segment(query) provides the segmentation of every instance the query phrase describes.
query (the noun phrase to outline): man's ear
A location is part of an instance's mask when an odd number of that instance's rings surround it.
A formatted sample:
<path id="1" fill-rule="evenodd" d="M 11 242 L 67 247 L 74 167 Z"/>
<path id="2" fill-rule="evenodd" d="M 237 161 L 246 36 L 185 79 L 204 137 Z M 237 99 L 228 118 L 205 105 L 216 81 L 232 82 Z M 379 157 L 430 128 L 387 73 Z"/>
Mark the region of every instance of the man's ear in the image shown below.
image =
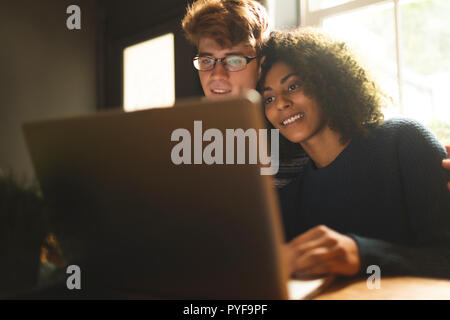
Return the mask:
<path id="1" fill-rule="evenodd" d="M 263 58 L 262 56 L 259 62 L 258 73 L 258 79 L 259 81 L 262 71 L 262 65 L 266 58 L 264 55 Z"/>

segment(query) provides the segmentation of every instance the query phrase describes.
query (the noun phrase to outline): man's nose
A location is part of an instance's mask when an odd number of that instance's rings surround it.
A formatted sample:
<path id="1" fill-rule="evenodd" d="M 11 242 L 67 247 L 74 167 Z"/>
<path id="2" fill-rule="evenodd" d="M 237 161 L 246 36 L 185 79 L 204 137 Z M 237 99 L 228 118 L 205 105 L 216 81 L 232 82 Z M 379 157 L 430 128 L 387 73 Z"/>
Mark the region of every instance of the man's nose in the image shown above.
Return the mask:
<path id="1" fill-rule="evenodd" d="M 218 79 L 228 78 L 229 75 L 227 70 L 224 67 L 222 63 L 223 62 L 217 61 L 211 75 L 212 78 L 220 78 Z"/>

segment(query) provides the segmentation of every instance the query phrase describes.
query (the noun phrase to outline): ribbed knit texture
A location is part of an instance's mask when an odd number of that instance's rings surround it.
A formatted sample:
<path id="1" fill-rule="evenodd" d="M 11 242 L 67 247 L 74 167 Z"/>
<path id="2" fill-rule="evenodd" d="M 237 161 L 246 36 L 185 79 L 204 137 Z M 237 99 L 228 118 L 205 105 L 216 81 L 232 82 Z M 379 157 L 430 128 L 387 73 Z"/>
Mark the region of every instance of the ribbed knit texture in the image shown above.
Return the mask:
<path id="1" fill-rule="evenodd" d="M 322 224 L 341 233 L 349 235 L 357 242 L 361 260 L 361 273 L 366 273 L 367 266 L 374 264 L 380 266 L 382 274 L 408 274 L 450 277 L 450 194 L 445 185 L 450 179 L 450 174 L 441 167 L 441 161 L 448 155 L 434 135 L 419 123 L 412 120 L 402 119 L 393 119 L 385 122 L 381 127 L 374 129 L 369 137 L 354 138 L 335 160 L 326 167 L 317 170 L 310 160 L 301 175 L 279 191 L 286 237 L 289 240 L 315 226 Z"/>
<path id="2" fill-rule="evenodd" d="M 282 188 L 300 175 L 304 169 L 306 165 L 309 160 L 309 157 L 303 149 L 299 149 L 289 160 L 280 161 L 279 166 L 279 170 L 274 178 L 275 186 L 278 188 Z"/>

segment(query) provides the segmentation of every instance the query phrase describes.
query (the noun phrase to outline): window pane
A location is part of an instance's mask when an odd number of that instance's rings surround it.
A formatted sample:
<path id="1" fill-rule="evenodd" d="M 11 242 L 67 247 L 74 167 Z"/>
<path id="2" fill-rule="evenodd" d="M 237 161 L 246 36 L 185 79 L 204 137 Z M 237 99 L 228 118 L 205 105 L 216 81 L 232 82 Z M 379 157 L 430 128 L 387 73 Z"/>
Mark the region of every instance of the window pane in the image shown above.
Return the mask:
<path id="1" fill-rule="evenodd" d="M 174 35 L 171 33 L 129 47 L 124 50 L 124 110 L 130 111 L 155 107 L 168 106 L 173 105 L 175 98 L 174 52 Z"/>
<path id="2" fill-rule="evenodd" d="M 353 50 L 363 64 L 371 73 L 384 92 L 392 98 L 394 102 L 394 107 L 389 109 L 383 110 L 387 118 L 397 115 L 401 111 L 398 105 L 399 101 L 399 95 L 397 65 L 395 41 L 394 8 L 392 3 L 386 3 L 377 5 L 369 6 L 362 9 L 324 19 L 323 22 L 323 29 L 328 33 L 344 41 L 351 46 Z"/>
<path id="3" fill-rule="evenodd" d="M 450 74 L 450 2 L 446 0 L 421 0 L 417 1 L 400 1 L 400 38 L 403 76 L 404 106 L 405 115 L 421 121 L 434 131 L 442 143 L 450 145 L 450 92 L 449 88 Z"/>
<path id="4" fill-rule="evenodd" d="M 309 0 L 308 4 L 309 8 L 310 11 L 314 11 L 328 8 L 340 5 L 354 0 Z"/>
<path id="5" fill-rule="evenodd" d="M 298 23 L 298 1 L 288 0 L 271 0 L 267 3 L 269 3 L 270 12 L 268 13 L 274 17 L 274 28 L 278 30 L 287 29 L 291 29 L 297 27 Z"/>

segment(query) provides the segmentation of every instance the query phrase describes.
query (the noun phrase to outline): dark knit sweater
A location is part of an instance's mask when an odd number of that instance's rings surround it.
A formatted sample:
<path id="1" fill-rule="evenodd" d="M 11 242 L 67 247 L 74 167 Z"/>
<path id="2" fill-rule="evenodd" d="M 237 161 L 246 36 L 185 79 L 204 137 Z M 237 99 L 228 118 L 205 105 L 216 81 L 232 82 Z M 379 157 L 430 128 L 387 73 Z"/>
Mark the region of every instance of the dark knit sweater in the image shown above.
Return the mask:
<path id="1" fill-rule="evenodd" d="M 277 173 L 274 178 L 274 182 L 277 188 L 279 189 L 285 186 L 300 175 L 304 169 L 309 160 L 309 157 L 303 149 L 299 148 L 294 154 L 290 155 L 290 159 L 280 159 L 279 168 Z"/>
<path id="2" fill-rule="evenodd" d="M 366 273 L 367 266 L 374 264 L 380 266 L 382 274 L 408 274 L 450 277 L 450 194 L 445 187 L 450 175 L 441 166 L 441 162 L 447 155 L 445 150 L 431 132 L 415 121 L 403 119 L 394 119 L 385 122 L 381 127 L 372 130 L 370 136 L 354 138 L 335 160 L 326 167 L 319 169 L 310 161 L 300 176 L 279 191 L 286 237 L 289 240 L 315 226 L 322 224 L 341 233 L 351 236 L 358 245 L 361 262 L 361 273 Z"/>

